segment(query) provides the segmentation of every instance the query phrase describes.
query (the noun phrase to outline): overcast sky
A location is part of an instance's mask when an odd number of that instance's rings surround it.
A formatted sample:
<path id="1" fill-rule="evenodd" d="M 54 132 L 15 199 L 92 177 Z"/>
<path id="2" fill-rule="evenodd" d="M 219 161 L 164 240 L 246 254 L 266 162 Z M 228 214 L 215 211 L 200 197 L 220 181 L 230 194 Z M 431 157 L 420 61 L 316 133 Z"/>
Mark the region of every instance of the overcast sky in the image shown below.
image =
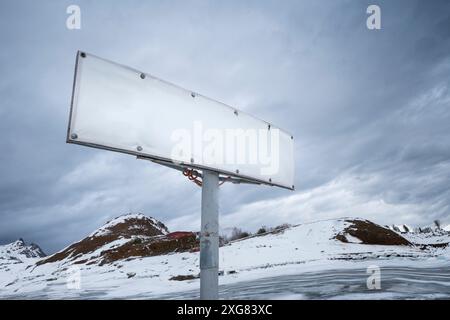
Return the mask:
<path id="1" fill-rule="evenodd" d="M 256 115 L 292 132 L 295 136 L 296 192 L 265 186 L 223 185 L 220 191 L 221 226 L 225 228 L 236 225 L 251 231 L 262 225 L 273 226 L 284 222 L 295 223 L 346 216 L 359 216 L 384 224 L 426 225 L 437 219 L 450 224 L 450 1 L 375 1 L 351 0 L 308 1 L 15 1 L 0 1 L 0 242 L 7 243 L 20 237 L 38 243 L 48 254 L 84 237 L 109 219 L 128 212 L 141 212 L 163 221 L 172 230 L 199 230 L 201 190 L 178 172 L 125 155 L 65 143 L 76 51 L 80 49 L 136 68 Z M 81 30 L 66 29 L 66 7 L 77 3 L 81 9 Z M 366 9 L 372 3 L 381 7 L 381 30 L 368 30 Z"/>

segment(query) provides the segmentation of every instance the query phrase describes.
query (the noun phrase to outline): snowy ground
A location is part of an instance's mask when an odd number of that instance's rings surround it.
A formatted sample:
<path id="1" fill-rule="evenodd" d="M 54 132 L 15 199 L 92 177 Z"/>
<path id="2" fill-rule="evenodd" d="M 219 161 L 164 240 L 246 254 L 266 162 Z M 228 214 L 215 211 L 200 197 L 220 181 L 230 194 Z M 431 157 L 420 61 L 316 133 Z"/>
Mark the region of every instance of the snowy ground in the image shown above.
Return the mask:
<path id="1" fill-rule="evenodd" d="M 347 223 L 343 220 L 330 220 L 306 224 L 290 228 L 281 233 L 262 236 L 235 242 L 220 248 L 220 269 L 224 273 L 220 278 L 221 294 L 223 298 L 329 298 L 360 298 L 367 294 L 367 298 L 393 298 L 402 296 L 412 298 L 437 298 L 445 296 L 445 291 L 450 292 L 450 250 L 446 248 L 428 248 L 424 250 L 414 246 L 378 246 L 355 243 L 344 243 L 332 238 L 335 234 L 343 230 Z M 137 299 L 154 298 L 195 298 L 199 285 L 199 279 L 180 281 L 169 280 L 172 276 L 185 275 L 197 275 L 199 268 L 199 252 L 188 252 L 134 259 L 102 266 L 81 264 L 75 265 L 65 261 L 36 266 L 28 261 L 21 264 L 11 264 L 8 272 L 2 272 L 0 279 L 0 298 L 88 298 L 92 299 L 127 298 Z M 370 264 L 381 267 L 381 279 L 385 278 L 385 290 L 377 293 L 366 291 L 365 282 L 369 275 L 365 272 Z M 386 288 L 400 286 L 403 278 L 405 285 L 421 283 L 430 289 L 423 296 L 403 293 L 395 290 L 390 291 Z M 420 243 L 436 243 L 435 239 L 426 238 Z M 305 288 L 317 287 L 316 293 Z M 245 296 L 231 293 L 247 292 Z"/>

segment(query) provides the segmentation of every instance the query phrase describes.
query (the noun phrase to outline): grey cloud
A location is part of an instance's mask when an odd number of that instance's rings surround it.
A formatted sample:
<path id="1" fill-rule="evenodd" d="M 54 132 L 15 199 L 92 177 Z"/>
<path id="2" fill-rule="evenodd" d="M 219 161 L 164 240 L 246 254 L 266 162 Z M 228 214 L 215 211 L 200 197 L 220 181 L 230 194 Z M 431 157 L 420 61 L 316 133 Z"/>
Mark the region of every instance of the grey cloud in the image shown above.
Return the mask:
<path id="1" fill-rule="evenodd" d="M 96 1 L 78 1 L 82 11 L 82 30 L 70 31 L 65 28 L 66 8 L 72 1 L 2 1 L 0 11 L 0 64 L 3 75 L 0 80 L 0 162 L 0 242 L 8 242 L 20 237 L 42 244 L 45 250 L 52 252 L 82 237 L 111 217 L 130 211 L 140 211 L 166 221 L 191 221 L 200 211 L 200 189 L 175 172 L 126 156 L 64 144 L 72 83 L 75 51 L 81 49 L 135 67 L 255 114 L 291 131 L 296 138 L 296 208 L 289 208 L 283 200 L 293 196 L 288 191 L 267 187 L 226 185 L 221 188 L 221 209 L 224 221 L 231 223 L 238 213 L 243 216 L 240 223 L 252 220 L 269 225 L 284 218 L 299 221 L 342 214 L 347 204 L 339 200 L 339 188 L 329 187 L 335 181 L 346 181 L 340 185 L 354 196 L 347 198 L 357 210 L 364 204 L 374 219 L 389 220 L 389 209 L 408 223 L 427 223 L 436 218 L 449 222 L 449 191 L 448 187 L 450 151 L 449 111 L 450 39 L 450 3 L 446 1 L 377 1 L 382 10 L 382 31 L 369 31 L 365 26 L 365 10 L 371 1 L 226 1 L 126 2 Z M 259 204 L 262 200 L 282 205 L 289 214 L 274 217 L 274 212 Z M 375 199 L 382 199 L 389 205 L 377 207 Z M 399 215 L 405 207 L 412 213 Z"/>

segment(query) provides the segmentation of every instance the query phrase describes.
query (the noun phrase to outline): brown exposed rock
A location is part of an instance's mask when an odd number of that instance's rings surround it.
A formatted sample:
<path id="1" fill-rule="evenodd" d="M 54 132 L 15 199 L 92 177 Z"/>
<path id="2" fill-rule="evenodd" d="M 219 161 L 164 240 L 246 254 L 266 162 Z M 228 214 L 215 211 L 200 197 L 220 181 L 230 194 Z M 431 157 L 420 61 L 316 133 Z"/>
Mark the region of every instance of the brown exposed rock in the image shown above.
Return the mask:
<path id="1" fill-rule="evenodd" d="M 335 238 L 336 239 L 342 242 L 347 243 L 348 243 L 348 241 L 344 234 L 340 233 L 336 235 Z"/>
<path id="2" fill-rule="evenodd" d="M 350 235 L 360 240 L 362 244 L 379 245 L 411 245 L 411 243 L 400 235 L 393 231 L 376 224 L 367 220 L 362 220 L 356 219 L 354 220 L 347 220 L 345 221 L 351 224 L 347 227 L 340 233 L 335 236 L 335 239 L 347 243 L 348 241 L 345 235 Z"/>
<path id="3" fill-rule="evenodd" d="M 180 281 L 191 280 L 199 278 L 199 276 L 197 275 L 177 275 L 179 276 L 174 276 L 169 279 L 169 280 Z"/>
<path id="4" fill-rule="evenodd" d="M 167 235 L 154 237 L 142 240 L 141 242 L 130 241 L 120 247 L 103 251 L 101 254 L 102 259 L 99 265 L 101 265 L 132 257 L 140 257 L 153 256 L 177 252 L 186 252 L 199 245 L 199 242 L 193 232 L 177 238 L 171 238 Z"/>
<path id="5" fill-rule="evenodd" d="M 449 244 L 449 243 L 434 243 L 429 244 L 420 244 L 419 247 L 422 251 L 423 250 L 430 248 L 445 248 L 450 245 Z"/>

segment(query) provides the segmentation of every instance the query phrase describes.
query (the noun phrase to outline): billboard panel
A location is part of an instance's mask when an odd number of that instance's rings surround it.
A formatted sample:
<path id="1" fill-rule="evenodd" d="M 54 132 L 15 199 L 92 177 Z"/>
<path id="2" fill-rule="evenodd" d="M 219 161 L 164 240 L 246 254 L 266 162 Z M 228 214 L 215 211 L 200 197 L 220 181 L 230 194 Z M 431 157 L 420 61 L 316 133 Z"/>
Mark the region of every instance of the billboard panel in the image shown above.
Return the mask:
<path id="1" fill-rule="evenodd" d="M 106 60 L 84 52 L 77 52 L 75 75 L 69 124 L 67 142 L 125 153 L 171 163 L 178 166 L 212 170 L 228 176 L 236 177 L 260 183 L 293 189 L 294 170 L 293 137 L 288 133 L 270 124 L 237 109 L 134 69 Z"/>

